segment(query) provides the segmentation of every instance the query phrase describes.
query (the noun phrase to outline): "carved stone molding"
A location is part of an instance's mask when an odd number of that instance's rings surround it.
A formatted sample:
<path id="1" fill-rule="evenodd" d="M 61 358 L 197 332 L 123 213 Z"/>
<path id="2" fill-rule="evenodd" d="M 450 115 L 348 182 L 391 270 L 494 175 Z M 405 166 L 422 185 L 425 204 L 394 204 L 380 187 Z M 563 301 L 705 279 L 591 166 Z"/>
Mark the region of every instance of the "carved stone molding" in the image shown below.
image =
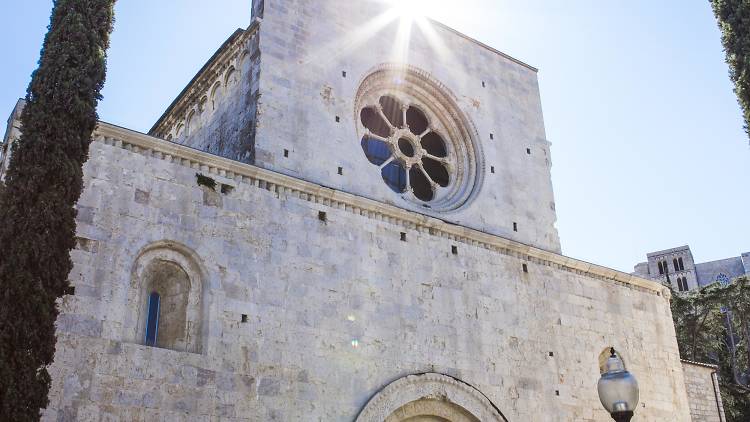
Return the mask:
<path id="1" fill-rule="evenodd" d="M 447 420 L 453 422 L 508 422 L 505 418 L 484 394 L 469 384 L 445 375 L 434 373 L 429 373 L 418 375 L 410 375 L 391 383 L 373 397 L 361 412 L 355 422 L 396 422 L 418 417 L 422 417 L 426 420 Z"/>

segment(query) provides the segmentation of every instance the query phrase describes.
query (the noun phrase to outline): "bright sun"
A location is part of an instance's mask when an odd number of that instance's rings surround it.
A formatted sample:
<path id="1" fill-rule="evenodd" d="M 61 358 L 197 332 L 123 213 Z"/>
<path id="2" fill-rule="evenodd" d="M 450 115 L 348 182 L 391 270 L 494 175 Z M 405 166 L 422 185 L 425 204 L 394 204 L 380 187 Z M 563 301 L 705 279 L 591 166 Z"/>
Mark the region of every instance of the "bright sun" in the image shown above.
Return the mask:
<path id="1" fill-rule="evenodd" d="M 414 20 L 427 16 L 430 10 L 430 7 L 434 7 L 434 4 L 439 2 L 436 0 L 391 0 L 389 1 L 393 6 L 393 8 L 398 15 L 405 19 Z"/>

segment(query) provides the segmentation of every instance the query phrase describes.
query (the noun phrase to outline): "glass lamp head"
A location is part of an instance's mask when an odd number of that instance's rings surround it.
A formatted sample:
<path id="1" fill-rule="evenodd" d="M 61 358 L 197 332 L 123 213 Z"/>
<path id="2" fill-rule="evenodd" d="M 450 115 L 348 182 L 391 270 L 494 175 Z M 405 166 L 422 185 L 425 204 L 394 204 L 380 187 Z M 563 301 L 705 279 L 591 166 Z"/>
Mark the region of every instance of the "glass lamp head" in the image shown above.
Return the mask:
<path id="1" fill-rule="evenodd" d="M 604 408 L 611 414 L 634 411 L 639 401 L 639 390 L 637 382 L 634 376 L 626 370 L 623 361 L 618 357 L 613 349 L 611 349 L 611 354 L 606 363 L 606 372 L 603 373 L 598 383 L 598 391 L 600 400 Z"/>

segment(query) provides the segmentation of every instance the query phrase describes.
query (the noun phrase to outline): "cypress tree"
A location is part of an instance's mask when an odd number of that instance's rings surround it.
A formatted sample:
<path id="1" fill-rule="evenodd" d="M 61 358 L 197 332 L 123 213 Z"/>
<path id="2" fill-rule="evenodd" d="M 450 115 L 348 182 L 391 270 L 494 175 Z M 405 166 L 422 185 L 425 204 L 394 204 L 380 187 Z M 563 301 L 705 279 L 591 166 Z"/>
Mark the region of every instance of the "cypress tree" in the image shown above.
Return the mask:
<path id="1" fill-rule="evenodd" d="M 39 420 L 41 409 L 47 407 L 50 378 L 47 367 L 53 360 L 55 349 L 55 323 L 58 313 L 56 302 L 69 288 L 68 278 L 72 265 L 69 253 L 75 245 L 75 205 L 82 191 L 82 167 L 87 158 L 92 133 L 97 123 L 96 107 L 105 78 L 106 52 L 113 23 L 113 0 L 55 0 L 38 67 L 27 90 L 25 107 L 21 115 L 22 135 L 14 147 L 0 206 L 0 332 L 0 419 L 21 422 Z"/>
<path id="2" fill-rule="evenodd" d="M 730 76 L 735 85 L 735 92 L 744 115 L 745 123 L 744 129 L 750 136 L 750 0 L 710 0 L 722 34 L 722 41 L 726 54 L 726 60 L 730 68 Z"/>

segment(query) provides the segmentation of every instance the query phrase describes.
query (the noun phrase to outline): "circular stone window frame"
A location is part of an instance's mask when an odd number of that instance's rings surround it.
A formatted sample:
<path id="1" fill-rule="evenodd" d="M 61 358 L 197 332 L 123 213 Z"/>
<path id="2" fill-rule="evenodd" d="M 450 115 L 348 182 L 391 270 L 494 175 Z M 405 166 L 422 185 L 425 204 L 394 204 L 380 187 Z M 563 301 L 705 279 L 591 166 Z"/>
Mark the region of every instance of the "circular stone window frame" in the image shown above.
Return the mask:
<path id="1" fill-rule="evenodd" d="M 412 403 L 424 400 L 432 400 L 449 404 L 458 407 L 478 420 L 484 422 L 508 422 L 496 406 L 480 391 L 469 384 L 449 376 L 437 373 L 425 373 L 427 374 L 411 375 L 399 379 L 388 385 L 375 395 L 365 406 L 354 422 L 384 422 L 397 411 Z"/>
<path id="2" fill-rule="evenodd" d="M 448 213 L 460 210 L 471 204 L 480 192 L 484 182 L 485 170 L 484 156 L 476 127 L 461 109 L 458 104 L 457 98 L 448 87 L 433 77 L 430 73 L 411 65 L 389 64 L 382 64 L 369 71 L 359 84 L 354 103 L 354 116 L 358 136 L 357 140 L 361 142 L 369 132 L 362 122 L 361 113 L 363 109 L 379 104 L 380 98 L 386 96 L 393 97 L 403 105 L 409 105 L 421 111 L 427 119 L 430 128 L 442 138 L 447 152 L 447 168 L 450 180 L 446 187 L 438 187 L 432 200 L 424 201 L 416 197 L 408 185 L 403 193 L 398 194 L 408 209 L 423 211 L 428 210 L 440 213 Z M 400 154 L 392 148 L 391 154 L 397 161 Z M 383 165 L 378 166 L 381 170 Z"/>

